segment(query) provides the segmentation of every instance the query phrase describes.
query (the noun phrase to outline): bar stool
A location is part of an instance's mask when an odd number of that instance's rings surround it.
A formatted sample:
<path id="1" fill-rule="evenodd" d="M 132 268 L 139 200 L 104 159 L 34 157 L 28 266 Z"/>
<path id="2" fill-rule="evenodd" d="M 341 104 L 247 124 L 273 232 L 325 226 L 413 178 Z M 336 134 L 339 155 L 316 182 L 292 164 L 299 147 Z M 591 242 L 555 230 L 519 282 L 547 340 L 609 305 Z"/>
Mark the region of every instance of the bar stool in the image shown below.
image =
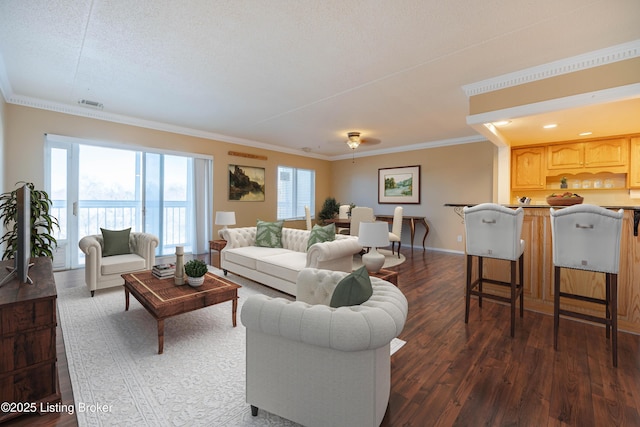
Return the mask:
<path id="1" fill-rule="evenodd" d="M 520 301 L 520 317 L 523 317 L 523 264 L 524 242 L 521 238 L 524 211 L 521 207 L 514 210 L 497 204 L 485 203 L 463 209 L 464 215 L 466 243 L 466 288 L 465 311 L 465 323 L 468 323 L 471 295 L 478 295 L 478 305 L 482 308 L 482 297 L 510 303 L 511 315 L 511 337 L 514 337 L 516 304 L 518 297 Z M 483 257 L 510 260 L 510 281 L 506 282 L 484 277 L 483 268 Z M 483 291 L 483 283 L 489 283 L 509 287 L 511 292 L 510 297 L 489 293 Z M 473 257 L 478 257 L 478 278 L 472 282 L 472 275 Z M 518 261 L 519 269 L 518 281 L 516 279 L 516 261 Z"/>
<path id="2" fill-rule="evenodd" d="M 559 315 L 577 318 L 606 325 L 606 339 L 611 338 L 613 366 L 617 368 L 617 279 L 619 268 L 621 234 L 623 213 L 622 209 L 616 212 L 594 205 L 581 204 L 559 209 L 550 208 L 554 273 L 554 349 L 557 349 L 559 321 Z M 560 291 L 561 268 L 584 270 L 605 273 L 605 299 L 595 298 Z M 605 318 L 560 308 L 560 297 L 605 305 Z"/>

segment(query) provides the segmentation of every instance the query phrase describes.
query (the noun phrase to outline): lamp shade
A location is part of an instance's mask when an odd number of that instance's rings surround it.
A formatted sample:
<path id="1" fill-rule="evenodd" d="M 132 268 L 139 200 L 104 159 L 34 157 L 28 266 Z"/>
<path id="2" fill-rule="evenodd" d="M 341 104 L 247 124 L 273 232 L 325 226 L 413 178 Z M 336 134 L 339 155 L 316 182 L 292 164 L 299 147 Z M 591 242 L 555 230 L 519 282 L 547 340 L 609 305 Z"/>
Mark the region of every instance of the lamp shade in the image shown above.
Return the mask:
<path id="1" fill-rule="evenodd" d="M 235 212 L 231 211 L 217 211 L 216 213 L 215 224 L 217 225 L 221 225 L 225 226 L 230 225 L 236 225 Z"/>
<path id="2" fill-rule="evenodd" d="M 361 222 L 359 226 L 359 235 L 358 240 L 361 245 L 365 247 L 369 247 L 373 248 L 378 247 L 384 247 L 389 245 L 389 235 L 388 224 L 385 222 Z"/>

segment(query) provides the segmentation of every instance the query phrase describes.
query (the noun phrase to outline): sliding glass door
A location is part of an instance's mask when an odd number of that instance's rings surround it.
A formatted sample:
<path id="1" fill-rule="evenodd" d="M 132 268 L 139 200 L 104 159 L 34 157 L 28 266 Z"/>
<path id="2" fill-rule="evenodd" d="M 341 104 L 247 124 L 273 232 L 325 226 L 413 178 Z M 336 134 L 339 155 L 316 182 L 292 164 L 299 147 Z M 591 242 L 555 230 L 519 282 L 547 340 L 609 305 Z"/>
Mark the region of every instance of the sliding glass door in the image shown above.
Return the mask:
<path id="1" fill-rule="evenodd" d="M 195 236 L 201 233 L 210 234 L 211 226 L 211 194 L 202 195 L 207 202 L 204 206 L 205 215 L 196 215 L 194 204 L 196 198 L 194 180 L 194 165 L 210 170 L 213 162 L 184 155 L 144 151 L 80 143 L 71 138 L 59 137 L 47 137 L 48 190 L 53 201 L 53 213 L 59 220 L 61 229 L 56 237 L 59 241 L 59 247 L 54 258 L 55 269 L 80 267 L 84 264 L 84 255 L 78 248 L 78 240 L 86 235 L 100 234 L 100 228 L 111 229 L 122 229 L 131 227 L 132 231 L 144 231 L 157 235 L 161 241 L 156 255 L 167 255 L 175 253 L 175 245 L 184 246 L 186 252 L 200 253 L 202 244 L 195 242 Z"/>

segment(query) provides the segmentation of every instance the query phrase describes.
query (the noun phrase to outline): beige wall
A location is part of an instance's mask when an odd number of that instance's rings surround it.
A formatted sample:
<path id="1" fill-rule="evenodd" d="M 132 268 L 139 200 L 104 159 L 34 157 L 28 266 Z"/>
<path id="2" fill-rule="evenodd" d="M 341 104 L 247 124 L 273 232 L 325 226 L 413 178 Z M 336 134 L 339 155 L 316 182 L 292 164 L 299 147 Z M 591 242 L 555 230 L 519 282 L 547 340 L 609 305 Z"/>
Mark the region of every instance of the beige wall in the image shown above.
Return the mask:
<path id="1" fill-rule="evenodd" d="M 4 193 L 6 191 L 5 184 L 5 172 L 6 174 L 5 165 L 5 143 L 6 123 L 5 112 L 7 107 L 3 97 L 0 95 L 0 168 L 0 193 Z"/>
<path id="2" fill-rule="evenodd" d="M 425 216 L 431 230 L 426 241 L 426 247 L 455 251 L 464 251 L 463 242 L 457 242 L 457 235 L 464 235 L 464 226 L 460 218 L 451 207 L 444 207 L 444 203 L 477 203 L 493 201 L 494 189 L 494 160 L 497 148 L 491 143 L 487 141 L 478 143 L 458 145 L 361 158 L 338 161 L 332 163 L 333 196 L 339 202 L 372 207 L 375 213 L 392 215 L 395 205 L 387 204 L 378 204 L 378 169 L 417 165 L 421 165 L 421 203 L 403 205 L 405 215 Z M 423 226 L 417 226 L 414 246 L 420 246 L 424 232 Z M 402 231 L 403 247 L 408 247 L 410 243 L 408 227 L 404 226 Z"/>
<path id="3" fill-rule="evenodd" d="M 236 212 L 237 226 L 255 225 L 256 216 L 264 220 L 274 220 L 276 216 L 277 195 L 276 190 L 276 170 L 279 165 L 314 169 L 316 173 L 316 205 L 318 211 L 323 201 L 330 193 L 330 161 L 321 160 L 194 137 L 92 119 L 10 104 L 6 106 L 6 122 L 11 124 L 6 129 L 6 142 L 5 181 L 10 188 L 18 181 L 30 181 L 40 188 L 44 188 L 44 135 L 48 133 L 91 140 L 104 141 L 170 150 L 209 155 L 214 158 L 214 210 L 228 210 Z M 227 193 L 228 180 L 227 169 L 229 164 L 265 167 L 265 202 L 249 202 L 229 201 Z M 233 151 L 267 156 L 267 160 L 259 160 L 227 155 L 229 151 Z M 300 228 L 304 226 L 304 221 L 296 221 L 287 225 Z"/>

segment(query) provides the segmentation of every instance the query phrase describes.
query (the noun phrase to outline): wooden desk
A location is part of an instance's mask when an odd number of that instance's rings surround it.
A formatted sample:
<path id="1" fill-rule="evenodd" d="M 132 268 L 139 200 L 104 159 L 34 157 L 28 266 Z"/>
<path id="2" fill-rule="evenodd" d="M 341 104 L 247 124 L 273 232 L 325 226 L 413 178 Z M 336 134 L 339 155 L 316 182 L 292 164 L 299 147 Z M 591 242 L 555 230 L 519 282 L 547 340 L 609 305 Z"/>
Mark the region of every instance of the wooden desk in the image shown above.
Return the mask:
<path id="1" fill-rule="evenodd" d="M 334 223 L 336 227 L 345 228 L 349 229 L 350 227 L 350 218 L 332 218 L 330 219 L 325 219 L 324 222 L 328 224 L 329 223 Z"/>
<path id="2" fill-rule="evenodd" d="M 424 225 L 425 229 L 425 233 L 422 242 L 423 249 L 425 249 L 425 241 L 427 236 L 429 232 L 429 227 L 426 221 L 426 217 L 416 216 L 403 216 L 403 222 L 408 223 L 410 228 L 411 246 L 411 250 L 413 251 L 414 238 L 415 234 L 415 224 L 420 223 Z M 387 221 L 385 222 L 392 223 L 393 221 L 393 215 L 379 215 L 375 215 L 376 220 Z"/>
<path id="3" fill-rule="evenodd" d="M 226 241 L 224 240 L 211 240 L 209 241 L 210 251 L 210 259 L 211 265 L 215 266 L 215 267 L 220 268 L 220 252 L 226 245 Z M 213 261 L 212 252 L 214 250 L 218 252 L 218 263 L 217 267 Z"/>

